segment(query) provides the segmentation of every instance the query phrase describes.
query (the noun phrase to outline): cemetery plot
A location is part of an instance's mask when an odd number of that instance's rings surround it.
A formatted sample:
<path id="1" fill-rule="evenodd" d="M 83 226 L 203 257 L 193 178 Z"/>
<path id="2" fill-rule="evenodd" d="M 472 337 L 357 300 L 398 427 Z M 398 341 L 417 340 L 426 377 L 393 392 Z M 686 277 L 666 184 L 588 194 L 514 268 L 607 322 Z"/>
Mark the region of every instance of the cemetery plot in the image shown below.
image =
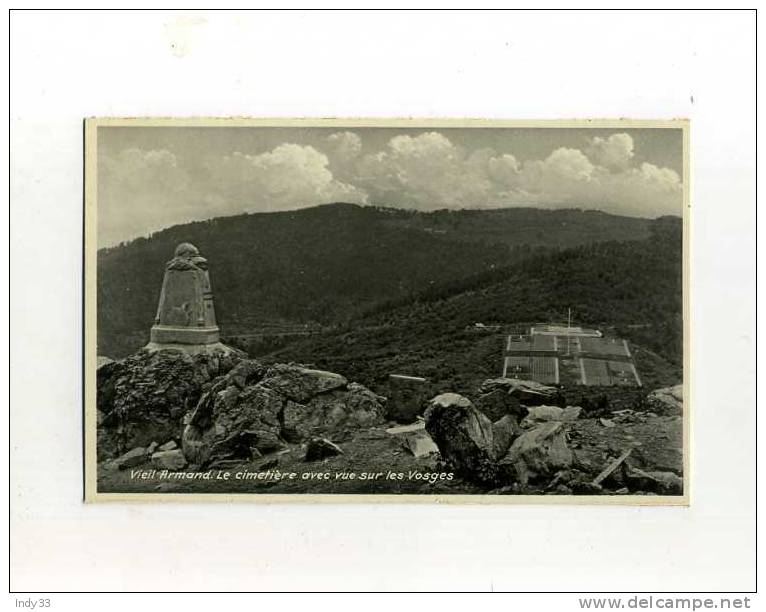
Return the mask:
<path id="1" fill-rule="evenodd" d="M 532 372 L 531 365 L 531 358 L 528 356 L 506 356 L 504 363 L 503 377 L 512 378 L 520 378 L 522 379 L 529 378 Z"/>
<path id="2" fill-rule="evenodd" d="M 544 383 L 554 384 L 558 384 L 558 375 L 557 358 L 546 356 L 533 356 L 531 359 L 531 368 L 533 380 Z"/>
<path id="3" fill-rule="evenodd" d="M 583 384 L 609 386 L 611 385 L 611 377 L 607 368 L 607 361 L 596 359 L 582 358 L 581 365 L 583 376 Z"/>
<path id="4" fill-rule="evenodd" d="M 598 330 L 588 330 L 589 336 L 578 327 L 565 328 L 572 332 L 568 335 L 548 333 L 534 333 L 540 326 L 530 329 L 527 335 L 514 330 L 506 336 L 502 376 L 521 379 L 525 378 L 546 384 L 578 384 L 592 386 L 642 386 L 634 364 L 627 343 L 624 339 L 603 337 Z"/>
<path id="5" fill-rule="evenodd" d="M 609 361 L 607 366 L 612 380 L 612 385 L 631 386 L 640 385 L 640 384 L 635 367 L 632 363 L 620 361 Z"/>
<path id="6" fill-rule="evenodd" d="M 614 338 L 589 338 L 585 337 L 580 339 L 581 351 L 585 353 L 603 355 L 614 355 L 626 357 L 630 356 L 625 343 L 623 340 Z"/>
<path id="7" fill-rule="evenodd" d="M 509 352 L 526 352 L 531 350 L 531 344 L 529 336 L 517 335 L 509 335 L 507 341 L 506 350 Z"/>
<path id="8" fill-rule="evenodd" d="M 580 360 L 581 362 L 582 375 L 584 376 L 583 384 L 592 385 L 615 386 L 640 386 L 640 381 L 633 363 L 622 361 L 613 361 L 597 359 L 584 358 Z"/>
<path id="9" fill-rule="evenodd" d="M 533 335 L 532 338 L 532 350 L 537 351 L 556 351 L 556 340 L 555 336 L 541 335 Z"/>

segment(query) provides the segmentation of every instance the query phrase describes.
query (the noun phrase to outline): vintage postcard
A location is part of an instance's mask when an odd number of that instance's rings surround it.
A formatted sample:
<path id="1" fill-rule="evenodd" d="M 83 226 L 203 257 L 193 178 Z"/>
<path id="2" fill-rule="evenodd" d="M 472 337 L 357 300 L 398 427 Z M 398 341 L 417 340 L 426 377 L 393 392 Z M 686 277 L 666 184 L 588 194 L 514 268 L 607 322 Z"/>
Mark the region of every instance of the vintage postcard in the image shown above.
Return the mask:
<path id="1" fill-rule="evenodd" d="M 95 119 L 86 120 L 84 348 L 85 498 L 89 501 L 194 500 L 677 504 L 689 504 L 689 323 L 688 300 L 689 126 L 686 120 L 643 121 L 619 120 L 523 121 L 380 119 Z"/>

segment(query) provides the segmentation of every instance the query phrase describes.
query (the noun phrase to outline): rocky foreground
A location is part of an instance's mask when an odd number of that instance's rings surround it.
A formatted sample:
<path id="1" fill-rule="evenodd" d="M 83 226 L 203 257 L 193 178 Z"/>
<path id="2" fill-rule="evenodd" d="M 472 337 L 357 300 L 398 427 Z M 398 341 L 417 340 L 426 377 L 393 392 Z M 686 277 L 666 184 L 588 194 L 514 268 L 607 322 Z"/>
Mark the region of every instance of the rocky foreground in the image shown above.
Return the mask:
<path id="1" fill-rule="evenodd" d="M 485 381 L 472 399 L 446 392 L 424 402 L 424 414 L 411 424 L 396 423 L 388 417 L 395 412 L 384 397 L 340 375 L 295 364 L 264 364 L 238 353 L 190 356 L 178 351 L 140 352 L 122 361 L 101 363 L 98 372 L 98 429 L 99 491 L 106 492 L 430 493 L 567 494 L 645 494 L 678 495 L 683 494 L 682 407 L 680 388 L 663 389 L 642 397 L 633 405 L 568 406 L 560 390 L 527 381 L 499 379 Z"/>

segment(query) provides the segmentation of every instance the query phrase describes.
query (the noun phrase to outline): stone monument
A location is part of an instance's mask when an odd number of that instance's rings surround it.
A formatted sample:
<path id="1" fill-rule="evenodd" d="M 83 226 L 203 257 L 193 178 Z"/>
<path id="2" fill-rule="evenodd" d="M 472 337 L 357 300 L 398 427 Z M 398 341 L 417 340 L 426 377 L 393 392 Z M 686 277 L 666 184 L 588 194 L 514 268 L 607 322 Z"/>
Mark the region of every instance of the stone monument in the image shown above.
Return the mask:
<path id="1" fill-rule="evenodd" d="M 150 333 L 150 342 L 145 348 L 149 350 L 179 349 L 191 354 L 208 353 L 219 351 L 230 352 L 234 350 L 220 342 L 219 328 L 217 326 L 207 262 L 196 247 L 189 243 L 182 243 L 177 246 L 173 259 L 166 264 L 162 288 L 155 320 Z"/>

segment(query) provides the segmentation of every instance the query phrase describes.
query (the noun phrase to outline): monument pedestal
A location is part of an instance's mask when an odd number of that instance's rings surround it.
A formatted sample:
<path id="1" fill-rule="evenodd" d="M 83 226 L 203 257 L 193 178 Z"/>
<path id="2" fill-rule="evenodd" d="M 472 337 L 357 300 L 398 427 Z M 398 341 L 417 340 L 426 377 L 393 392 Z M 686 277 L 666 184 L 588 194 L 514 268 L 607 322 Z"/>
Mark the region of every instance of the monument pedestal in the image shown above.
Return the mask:
<path id="1" fill-rule="evenodd" d="M 174 258 L 167 263 L 155 321 L 150 333 L 150 343 L 144 348 L 149 351 L 168 349 L 182 350 L 190 354 L 210 354 L 222 351 L 229 354 L 235 350 L 221 343 L 219 331 L 216 321 L 212 292 L 208 271 L 207 260 L 199 254 L 198 249 L 189 243 L 182 243 L 176 248 Z"/>

